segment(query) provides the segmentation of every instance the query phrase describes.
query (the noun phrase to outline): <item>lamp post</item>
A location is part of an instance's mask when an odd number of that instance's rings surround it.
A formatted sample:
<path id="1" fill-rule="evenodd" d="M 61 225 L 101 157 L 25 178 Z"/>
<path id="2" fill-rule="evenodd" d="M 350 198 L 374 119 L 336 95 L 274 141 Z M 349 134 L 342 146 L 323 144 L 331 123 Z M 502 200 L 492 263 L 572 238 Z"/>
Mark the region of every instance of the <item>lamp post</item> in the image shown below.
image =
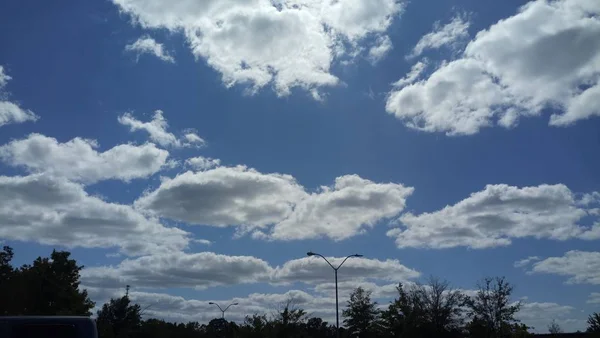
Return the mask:
<path id="1" fill-rule="evenodd" d="M 324 259 L 334 271 L 335 279 L 335 284 L 336 306 L 336 334 L 338 338 L 339 338 L 340 333 L 339 332 L 339 316 L 338 293 L 338 271 L 348 258 L 355 257 L 363 257 L 363 255 L 356 254 L 347 256 L 337 267 L 334 267 L 323 255 L 309 251 L 306 256 L 318 256 Z"/>
<path id="2" fill-rule="evenodd" d="M 224 316 L 225 312 L 232 306 L 240 304 L 236 302 L 229 305 L 224 309 L 221 308 L 218 303 L 213 302 L 209 302 L 210 305 L 214 305 L 217 306 L 222 313 L 222 319 L 224 319 Z"/>

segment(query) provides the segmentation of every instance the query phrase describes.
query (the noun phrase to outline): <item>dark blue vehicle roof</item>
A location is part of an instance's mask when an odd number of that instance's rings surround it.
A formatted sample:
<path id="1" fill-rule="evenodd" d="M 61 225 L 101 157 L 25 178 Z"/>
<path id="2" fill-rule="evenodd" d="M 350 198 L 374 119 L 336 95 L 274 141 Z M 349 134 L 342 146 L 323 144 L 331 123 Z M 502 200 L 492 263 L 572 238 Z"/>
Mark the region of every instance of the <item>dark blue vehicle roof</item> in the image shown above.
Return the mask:
<path id="1" fill-rule="evenodd" d="M 0 337 L 13 338 L 53 338 L 57 337 L 70 338 L 97 338 L 97 332 L 95 320 L 88 317 L 76 316 L 0 316 Z"/>

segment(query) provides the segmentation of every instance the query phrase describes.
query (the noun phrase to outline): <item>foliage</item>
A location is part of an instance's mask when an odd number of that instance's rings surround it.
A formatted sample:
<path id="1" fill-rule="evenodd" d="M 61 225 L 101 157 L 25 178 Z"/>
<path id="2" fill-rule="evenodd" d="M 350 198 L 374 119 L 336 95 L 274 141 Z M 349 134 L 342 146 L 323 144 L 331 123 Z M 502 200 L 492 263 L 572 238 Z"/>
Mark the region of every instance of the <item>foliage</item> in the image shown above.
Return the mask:
<path id="1" fill-rule="evenodd" d="M 343 310 L 344 323 L 352 337 L 371 337 L 376 335 L 379 315 L 379 311 L 377 308 L 377 303 L 372 301 L 370 297 L 371 292 L 367 291 L 361 287 L 358 287 L 350 296 L 347 305 L 347 309 Z"/>
<path id="2" fill-rule="evenodd" d="M 422 337 L 426 336 L 445 337 L 460 337 L 463 324 L 463 308 L 466 298 L 462 292 L 450 288 L 449 283 L 432 277 L 429 281 L 429 285 L 416 285 L 412 287 L 406 287 L 401 284 L 396 288 L 399 295 L 382 314 L 382 324 L 389 337 Z"/>
<path id="3" fill-rule="evenodd" d="M 86 290 L 79 290 L 80 271 L 84 268 L 78 265 L 75 260 L 70 259 L 70 252 L 54 250 L 49 258 L 38 257 L 31 265 L 24 265 L 19 268 L 14 268 L 10 263 L 13 257 L 13 250 L 9 247 L 4 247 L 0 255 L 0 281 L 2 299 L 9 299 L 13 301 L 3 302 L 0 306 L 0 314 L 9 315 L 81 315 L 90 316 L 94 303 L 89 298 Z"/>
<path id="4" fill-rule="evenodd" d="M 114 338 L 129 337 L 140 330 L 141 322 L 141 309 L 139 305 L 135 304 L 131 304 L 130 298 L 126 295 L 117 299 L 112 299 L 103 305 L 102 309 L 97 312 L 97 325 L 100 338 Z"/>
<path id="5" fill-rule="evenodd" d="M 521 309 L 521 302 L 512 303 L 510 297 L 514 288 L 504 277 L 487 278 L 478 284 L 478 290 L 475 296 L 467 299 L 466 303 L 469 309 L 468 315 L 473 319 L 468 327 L 471 337 L 487 337 L 491 338 L 504 337 L 510 337 L 513 333 L 515 325 L 519 321 L 515 318 L 515 314 Z"/>
<path id="6" fill-rule="evenodd" d="M 424 285 L 405 285 L 401 283 L 397 285 L 397 296 L 383 311 L 371 298 L 371 293 L 360 287 L 353 291 L 345 309 L 342 313 L 344 326 L 340 328 L 340 338 L 359 337 L 401 337 L 405 338 L 420 337 L 452 338 L 456 337 L 519 338 L 530 336 L 529 327 L 518 322 L 514 317 L 522 305 L 511 301 L 513 286 L 503 278 L 487 278 L 478 284 L 479 289 L 473 297 L 467 297 L 462 291 L 451 288 L 447 281 L 432 278 Z M 311 316 L 291 298 L 270 315 L 258 313 L 246 316 L 241 324 L 218 318 L 204 324 L 198 322 L 174 323 L 146 317 L 139 305 L 134 304 L 127 293 L 123 297 L 110 299 L 97 313 L 97 325 L 100 338 L 220 338 L 332 338 L 337 337 L 336 327 L 320 318 Z M 0 255 L 0 315 L 90 315 L 94 304 L 89 298 L 86 290 L 80 290 L 80 273 L 83 268 L 64 251 L 53 251 L 49 258 L 38 257 L 32 264 L 15 268 L 11 263 L 13 259 L 13 250 L 5 245 Z M 600 333 L 600 314 L 594 313 L 588 319 L 588 332 Z M 557 333 L 562 331 L 554 320 L 548 328 L 550 332 Z"/>
<path id="7" fill-rule="evenodd" d="M 600 313 L 594 313 L 590 315 L 589 316 L 587 321 L 588 325 L 587 332 L 592 333 L 599 333 L 600 335 Z"/>
<path id="8" fill-rule="evenodd" d="M 551 320 L 553 321 L 548 325 L 548 329 L 549 333 L 554 334 L 559 334 L 563 332 L 562 328 L 559 325 L 555 320 Z"/>

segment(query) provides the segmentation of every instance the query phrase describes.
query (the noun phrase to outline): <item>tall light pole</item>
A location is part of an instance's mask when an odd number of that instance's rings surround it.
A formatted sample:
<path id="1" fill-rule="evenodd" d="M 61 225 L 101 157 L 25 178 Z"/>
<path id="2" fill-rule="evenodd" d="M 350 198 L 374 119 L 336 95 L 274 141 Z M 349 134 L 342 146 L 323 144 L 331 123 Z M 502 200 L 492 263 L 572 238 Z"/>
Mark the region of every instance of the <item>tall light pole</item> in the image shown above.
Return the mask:
<path id="1" fill-rule="evenodd" d="M 339 338 L 340 333 L 339 332 L 339 316 L 338 293 L 338 271 L 348 258 L 355 257 L 363 257 L 363 255 L 356 254 L 347 256 L 337 267 L 334 267 L 323 255 L 309 251 L 306 256 L 318 256 L 324 259 L 334 271 L 335 279 L 335 284 L 336 306 L 336 334 L 338 338 Z"/>
<path id="2" fill-rule="evenodd" d="M 236 302 L 234 303 L 229 304 L 225 309 L 222 309 L 217 303 L 213 302 L 209 302 L 210 305 L 214 305 L 217 306 L 222 313 L 222 319 L 224 319 L 224 315 L 227 310 L 232 306 L 234 306 L 240 304 Z"/>

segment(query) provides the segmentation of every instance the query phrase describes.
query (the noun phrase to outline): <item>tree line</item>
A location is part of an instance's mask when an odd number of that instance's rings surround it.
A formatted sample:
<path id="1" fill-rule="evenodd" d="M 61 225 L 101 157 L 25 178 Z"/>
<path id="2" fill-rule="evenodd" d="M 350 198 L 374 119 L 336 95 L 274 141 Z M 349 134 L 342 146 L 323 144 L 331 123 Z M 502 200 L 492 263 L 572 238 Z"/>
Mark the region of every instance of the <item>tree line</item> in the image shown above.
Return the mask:
<path id="1" fill-rule="evenodd" d="M 371 299 L 371 292 L 359 287 L 353 291 L 342 312 L 343 326 L 340 330 L 340 337 L 368 338 L 373 337 L 429 337 L 452 338 L 456 337 L 511 338 L 530 336 L 530 328 L 514 317 L 521 308 L 521 303 L 512 301 L 513 285 L 503 277 L 483 278 L 477 286 L 477 291 L 469 295 L 458 289 L 453 289 L 447 281 L 431 278 L 426 285 L 405 285 L 399 282 L 395 299 L 386 306 L 381 306 Z M 218 317 L 205 324 L 197 322 L 173 323 L 158 319 L 146 318 L 140 305 L 133 303 L 127 292 L 121 297 L 111 299 L 96 312 L 96 321 L 100 338 L 163 338 L 170 337 L 193 338 L 232 337 L 267 338 L 336 337 L 336 327 L 320 318 L 309 315 L 291 299 L 270 315 L 258 313 L 248 314 L 243 322 L 237 324 Z M 39 257 L 29 264 L 18 267 L 12 267 L 13 250 L 6 245 L 0 253 L 0 315 L 68 315 L 91 316 L 95 304 L 89 297 L 87 291 L 80 288 L 80 271 L 85 268 L 72 259 L 69 252 L 54 250 L 49 257 Z M 592 313 L 588 319 L 588 332 L 600 335 L 600 313 Z M 547 329 L 553 333 L 563 332 L 558 324 L 552 320 Z"/>

